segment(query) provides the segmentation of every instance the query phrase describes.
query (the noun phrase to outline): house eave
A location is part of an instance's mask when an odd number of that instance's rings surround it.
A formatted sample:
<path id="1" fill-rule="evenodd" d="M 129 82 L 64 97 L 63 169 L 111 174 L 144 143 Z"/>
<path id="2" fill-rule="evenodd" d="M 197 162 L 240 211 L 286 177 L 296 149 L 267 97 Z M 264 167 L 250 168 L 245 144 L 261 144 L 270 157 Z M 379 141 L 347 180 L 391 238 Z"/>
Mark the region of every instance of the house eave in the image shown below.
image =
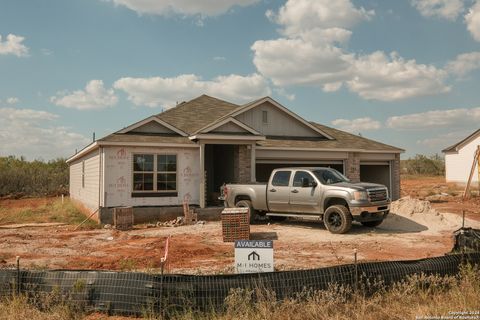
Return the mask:
<path id="1" fill-rule="evenodd" d="M 256 136 L 233 135 L 211 134 L 198 134 L 196 135 L 190 136 L 189 139 L 193 141 L 202 140 L 241 140 L 246 141 L 244 140 L 253 141 L 259 141 L 266 140 L 266 136 Z"/>
<path id="2" fill-rule="evenodd" d="M 163 143 L 141 142 L 119 142 L 99 141 L 95 141 L 95 142 L 86 147 L 79 152 L 67 159 L 65 163 L 69 163 L 93 151 L 101 146 L 115 146 L 138 147 L 161 147 L 182 148 L 199 148 L 199 146 L 195 144 L 189 144 L 167 143 Z"/>
<path id="3" fill-rule="evenodd" d="M 97 149 L 99 145 L 98 141 L 95 141 L 88 145 L 84 148 L 66 160 L 66 162 L 67 164 L 89 153 Z"/>
<path id="4" fill-rule="evenodd" d="M 257 146 L 256 149 L 259 150 L 274 150 L 297 151 L 317 151 L 340 152 L 347 152 L 370 153 L 389 153 L 398 154 L 403 153 L 406 151 L 404 150 L 373 150 L 364 149 L 344 148 L 312 148 L 278 147 L 265 147 Z"/>

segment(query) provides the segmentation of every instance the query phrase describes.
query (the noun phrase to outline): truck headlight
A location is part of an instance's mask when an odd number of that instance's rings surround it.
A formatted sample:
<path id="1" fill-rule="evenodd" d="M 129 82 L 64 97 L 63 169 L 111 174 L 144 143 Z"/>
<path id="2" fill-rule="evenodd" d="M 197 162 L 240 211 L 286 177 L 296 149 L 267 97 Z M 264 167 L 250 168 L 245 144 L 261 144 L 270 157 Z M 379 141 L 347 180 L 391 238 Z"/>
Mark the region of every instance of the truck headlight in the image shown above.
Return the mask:
<path id="1" fill-rule="evenodd" d="M 368 200 L 368 196 L 366 191 L 355 191 L 353 192 L 354 198 L 354 200 L 360 201 L 364 201 Z"/>

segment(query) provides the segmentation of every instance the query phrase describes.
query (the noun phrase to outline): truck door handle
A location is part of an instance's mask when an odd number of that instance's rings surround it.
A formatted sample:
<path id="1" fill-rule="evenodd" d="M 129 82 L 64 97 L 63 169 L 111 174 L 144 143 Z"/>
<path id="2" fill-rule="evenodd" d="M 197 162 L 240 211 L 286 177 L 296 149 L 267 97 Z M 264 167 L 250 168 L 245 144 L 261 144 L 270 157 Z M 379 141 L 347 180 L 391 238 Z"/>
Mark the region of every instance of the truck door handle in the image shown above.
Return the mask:
<path id="1" fill-rule="evenodd" d="M 276 189 L 273 189 L 273 188 L 268 191 L 272 192 L 276 192 Z"/>
<path id="2" fill-rule="evenodd" d="M 300 192 L 296 189 L 295 189 L 290 192 L 294 193 L 296 193 Z"/>

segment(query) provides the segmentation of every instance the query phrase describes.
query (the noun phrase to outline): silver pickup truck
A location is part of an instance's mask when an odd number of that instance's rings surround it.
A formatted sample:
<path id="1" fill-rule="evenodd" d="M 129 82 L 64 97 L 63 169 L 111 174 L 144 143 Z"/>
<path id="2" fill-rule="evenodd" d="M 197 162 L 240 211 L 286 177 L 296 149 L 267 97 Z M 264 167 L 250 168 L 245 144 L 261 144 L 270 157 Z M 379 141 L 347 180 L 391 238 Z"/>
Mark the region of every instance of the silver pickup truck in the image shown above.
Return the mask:
<path id="1" fill-rule="evenodd" d="M 281 220 L 290 217 L 312 218 L 323 220 L 326 227 L 331 233 L 347 233 L 351 227 L 353 221 L 357 221 L 368 227 L 375 227 L 381 224 L 388 214 L 390 207 L 390 201 L 387 188 L 383 185 L 370 183 L 353 183 L 339 172 L 330 168 L 317 167 L 313 168 L 281 168 L 273 171 L 267 184 L 263 183 L 239 184 L 227 184 L 222 186 L 220 199 L 224 201 L 225 207 L 250 207 L 250 220 L 251 224 L 267 216 L 275 220 Z"/>

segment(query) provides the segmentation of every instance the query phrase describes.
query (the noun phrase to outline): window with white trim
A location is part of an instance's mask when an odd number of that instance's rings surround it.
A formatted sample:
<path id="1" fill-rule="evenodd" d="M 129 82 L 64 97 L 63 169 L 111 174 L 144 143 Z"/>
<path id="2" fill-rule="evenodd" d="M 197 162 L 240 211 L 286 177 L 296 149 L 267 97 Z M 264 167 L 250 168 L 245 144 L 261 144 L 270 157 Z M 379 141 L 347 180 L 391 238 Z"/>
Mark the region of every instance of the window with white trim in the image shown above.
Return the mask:
<path id="1" fill-rule="evenodd" d="M 171 193 L 177 191 L 177 154 L 133 154 L 133 193 Z"/>

